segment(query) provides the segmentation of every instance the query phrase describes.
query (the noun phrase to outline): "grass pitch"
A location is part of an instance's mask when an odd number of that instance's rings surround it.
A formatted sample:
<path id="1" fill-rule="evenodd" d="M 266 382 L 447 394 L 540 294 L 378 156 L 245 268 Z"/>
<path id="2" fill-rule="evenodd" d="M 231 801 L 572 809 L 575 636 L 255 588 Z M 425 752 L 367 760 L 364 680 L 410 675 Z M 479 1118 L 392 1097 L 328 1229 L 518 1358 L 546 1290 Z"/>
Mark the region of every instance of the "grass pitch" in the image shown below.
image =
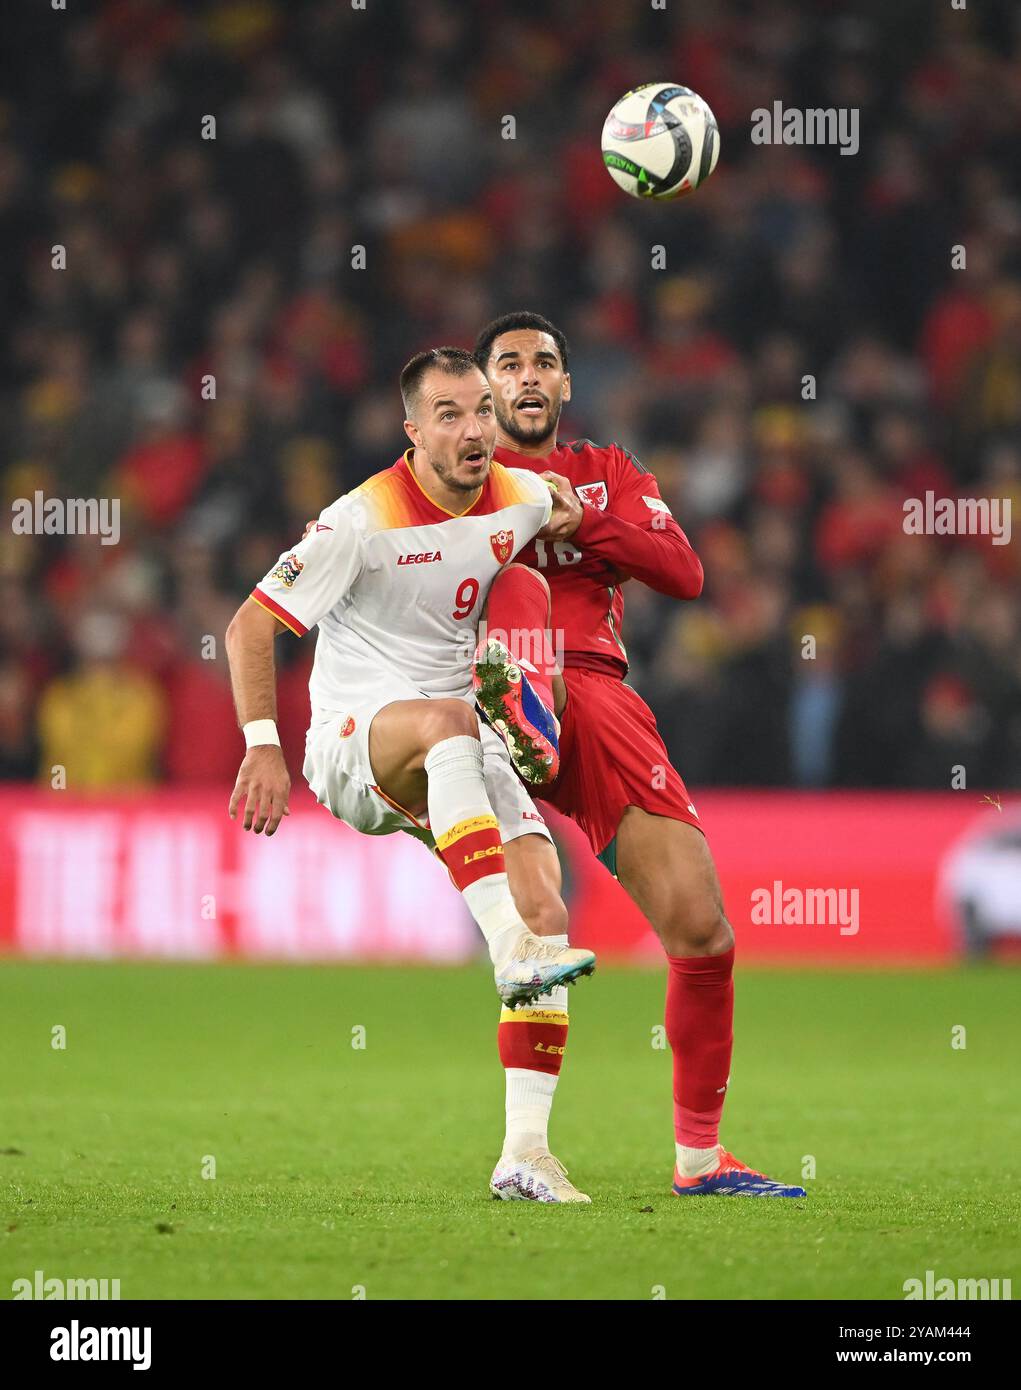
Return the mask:
<path id="1" fill-rule="evenodd" d="M 22 1276 L 120 1278 L 122 1298 L 375 1298 L 380 1299 L 900 1298 L 911 1277 L 1011 1277 L 1021 1290 L 1018 1081 L 1021 1028 L 1017 972 L 982 968 L 943 973 L 831 973 L 739 970 L 734 1070 L 722 1137 L 738 1156 L 777 1177 L 798 1180 L 808 1155 L 816 1165 L 806 1201 L 673 1198 L 670 1053 L 652 1046 L 662 1017 L 663 973 L 604 968 L 571 992 L 572 1032 L 551 1129 L 552 1145 L 594 1205 L 563 1208 L 491 1201 L 486 1184 L 502 1138 L 503 1078 L 494 1047 L 498 1005 L 486 969 L 305 968 L 0 962 L 0 1299 Z M 50 1046 L 57 1025 L 66 1028 L 66 1049 Z M 951 1047 L 954 1027 L 966 1028 L 966 1048 Z"/>

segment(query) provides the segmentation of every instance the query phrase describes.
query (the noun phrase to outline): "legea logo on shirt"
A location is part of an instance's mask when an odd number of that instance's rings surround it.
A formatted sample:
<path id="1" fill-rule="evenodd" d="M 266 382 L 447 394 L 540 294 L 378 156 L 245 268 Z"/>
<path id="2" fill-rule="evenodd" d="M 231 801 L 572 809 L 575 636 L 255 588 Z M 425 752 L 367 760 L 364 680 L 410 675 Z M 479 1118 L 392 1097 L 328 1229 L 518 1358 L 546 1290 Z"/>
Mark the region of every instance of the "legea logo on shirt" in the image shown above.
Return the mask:
<path id="1" fill-rule="evenodd" d="M 397 558 L 397 566 L 412 564 L 429 563 L 443 560 L 441 551 L 433 552 L 411 553 L 402 555 Z"/>

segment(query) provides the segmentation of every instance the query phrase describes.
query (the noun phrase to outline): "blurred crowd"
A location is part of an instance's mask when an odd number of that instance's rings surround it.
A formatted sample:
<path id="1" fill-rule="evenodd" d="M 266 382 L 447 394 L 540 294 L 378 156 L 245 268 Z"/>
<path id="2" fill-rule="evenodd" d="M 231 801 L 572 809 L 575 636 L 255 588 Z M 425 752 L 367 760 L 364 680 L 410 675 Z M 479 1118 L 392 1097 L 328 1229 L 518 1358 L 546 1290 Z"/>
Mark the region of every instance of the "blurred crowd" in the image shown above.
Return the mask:
<path id="1" fill-rule="evenodd" d="M 396 373 L 413 351 L 438 341 L 468 345 L 488 317 L 523 307 L 551 316 L 569 335 L 574 395 L 561 434 L 624 443 L 650 468 L 705 563 L 705 596 L 684 606 L 629 584 L 624 632 L 633 670 L 688 784 L 949 787 L 955 765 L 974 787 L 1021 787 L 1021 540 L 905 535 L 902 503 L 913 496 L 1021 498 L 1021 11 L 994 0 L 962 10 L 910 0 L 696 0 L 557 0 L 535 7 L 452 0 L 206 0 L 105 0 L 86 13 L 25 6 L 0 101 L 0 298 L 4 312 L 0 401 L 3 497 L 120 497 L 120 543 L 70 536 L 0 535 L 0 777 L 35 780 L 64 765 L 70 787 L 234 782 L 240 752 L 221 637 L 242 597 L 325 503 L 396 458 L 404 446 Z M 601 168 L 599 130 L 612 101 L 637 82 L 671 78 L 702 93 L 721 123 L 719 170 L 692 199 L 661 206 L 627 200 Z M 751 110 L 785 104 L 861 110 L 860 152 L 751 144 Z M 280 721 L 294 776 L 300 771 L 312 643 L 280 639 Z"/>

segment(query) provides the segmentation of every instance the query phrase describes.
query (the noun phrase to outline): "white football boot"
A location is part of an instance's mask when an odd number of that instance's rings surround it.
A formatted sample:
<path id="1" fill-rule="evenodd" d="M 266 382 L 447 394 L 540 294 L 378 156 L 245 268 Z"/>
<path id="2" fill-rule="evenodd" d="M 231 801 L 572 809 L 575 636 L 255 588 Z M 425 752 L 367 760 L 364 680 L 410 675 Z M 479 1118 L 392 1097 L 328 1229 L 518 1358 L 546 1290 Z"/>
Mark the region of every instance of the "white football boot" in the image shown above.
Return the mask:
<path id="1" fill-rule="evenodd" d="M 582 976 L 590 975 L 595 971 L 596 957 L 592 951 L 547 943 L 544 939 L 526 931 L 516 942 L 511 954 L 496 966 L 494 973 L 498 994 L 505 1005 L 512 1007 L 533 1002 L 539 995 L 548 993 L 557 985 L 570 984 Z"/>
<path id="2" fill-rule="evenodd" d="M 514 1156 L 505 1155 L 500 1158 L 490 1180 L 490 1191 L 495 1198 L 506 1201 L 534 1201 L 550 1203 L 592 1203 L 589 1196 L 577 1190 L 568 1179 L 567 1173 L 560 1161 L 547 1150 L 538 1149 Z"/>

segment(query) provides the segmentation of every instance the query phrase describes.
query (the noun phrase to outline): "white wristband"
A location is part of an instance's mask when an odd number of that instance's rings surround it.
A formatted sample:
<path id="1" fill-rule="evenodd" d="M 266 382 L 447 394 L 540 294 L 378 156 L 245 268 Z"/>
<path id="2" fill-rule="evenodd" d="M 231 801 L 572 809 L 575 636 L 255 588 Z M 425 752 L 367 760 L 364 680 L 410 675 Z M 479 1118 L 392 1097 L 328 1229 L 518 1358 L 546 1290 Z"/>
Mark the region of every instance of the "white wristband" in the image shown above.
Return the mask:
<path id="1" fill-rule="evenodd" d="M 243 726 L 243 732 L 247 748 L 264 745 L 271 745 L 280 746 L 280 741 L 275 721 L 271 719 L 260 719 L 250 721 Z"/>

